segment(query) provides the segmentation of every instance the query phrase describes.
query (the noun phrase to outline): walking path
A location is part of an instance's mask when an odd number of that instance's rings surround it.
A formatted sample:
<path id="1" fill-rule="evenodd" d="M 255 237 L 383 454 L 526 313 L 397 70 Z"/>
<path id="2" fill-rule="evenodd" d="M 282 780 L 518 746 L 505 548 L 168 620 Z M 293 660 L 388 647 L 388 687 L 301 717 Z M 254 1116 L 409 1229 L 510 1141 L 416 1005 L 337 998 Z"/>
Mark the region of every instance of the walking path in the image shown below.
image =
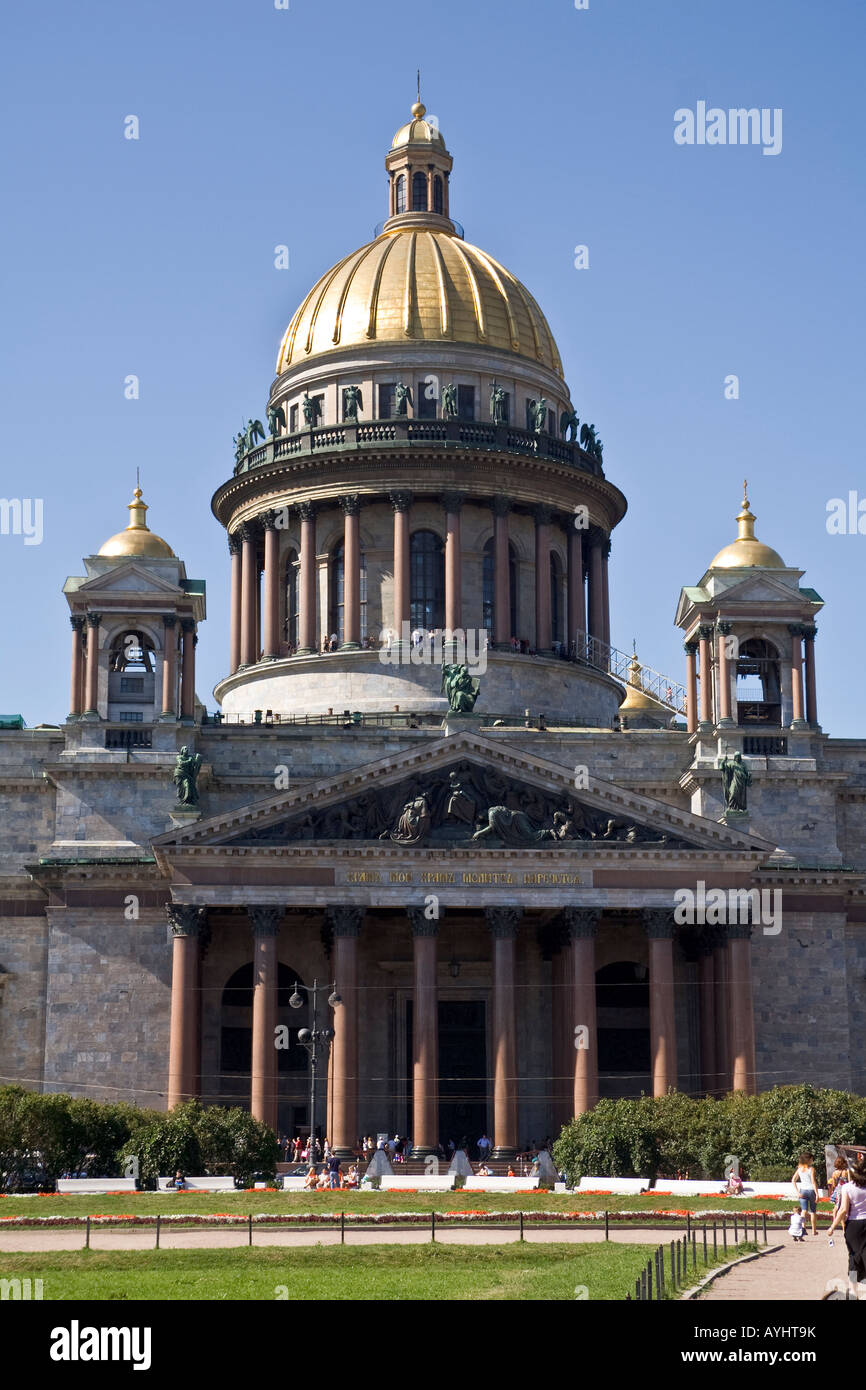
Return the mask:
<path id="1" fill-rule="evenodd" d="M 700 1301 L 815 1301 L 823 1298 L 829 1282 L 835 1279 L 845 1280 L 847 1273 L 847 1249 L 840 1233 L 836 1232 L 834 1248 L 829 1247 L 825 1231 L 816 1237 L 807 1236 L 802 1243 L 796 1243 L 783 1232 L 775 1232 L 781 1239 L 781 1248 L 769 1256 L 741 1264 L 717 1279 L 700 1296 Z"/>

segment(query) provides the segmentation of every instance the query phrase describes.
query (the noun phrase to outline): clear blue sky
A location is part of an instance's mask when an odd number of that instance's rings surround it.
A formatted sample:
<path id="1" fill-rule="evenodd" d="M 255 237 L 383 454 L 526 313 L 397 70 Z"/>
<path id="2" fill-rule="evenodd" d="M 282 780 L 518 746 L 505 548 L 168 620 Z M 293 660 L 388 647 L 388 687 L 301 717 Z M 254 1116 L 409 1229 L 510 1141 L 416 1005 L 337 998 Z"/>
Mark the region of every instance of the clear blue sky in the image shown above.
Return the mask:
<path id="1" fill-rule="evenodd" d="M 826 599 L 817 646 L 820 717 L 829 733 L 866 736 L 862 579 L 866 536 L 828 536 L 826 501 L 866 487 L 863 463 L 864 229 L 862 68 L 866 20 L 858 0 L 727 0 L 594 0 L 581 12 L 571 0 L 407 6 L 396 1 L 294 0 L 285 12 L 268 0 L 142 0 L 141 4 L 7 0 L 2 16 L 3 356 L 0 384 L 6 443 L 0 495 L 44 498 L 44 543 L 0 536 L 0 580 L 4 597 L 0 710 L 56 723 L 68 713 L 69 626 L 60 586 L 109 535 L 123 526 L 138 465 L 153 525 L 208 585 L 209 619 L 200 633 L 198 689 L 206 704 L 227 663 L 229 554 L 208 502 L 232 468 L 232 438 L 243 415 L 262 413 L 281 335 L 297 303 L 324 269 L 367 239 L 386 212 L 383 155 L 414 98 L 415 66 L 422 65 L 422 94 L 453 152 L 452 209 L 468 233 L 528 284 L 551 319 L 579 416 L 594 421 L 604 439 L 606 472 L 629 496 L 630 514 L 615 534 L 611 573 L 614 641 L 670 675 L 683 675 L 681 639 L 671 623 L 680 586 L 696 583 L 714 553 L 731 538 L 745 474 L 759 531 Z M 673 139 L 675 109 L 708 105 L 783 108 L 783 150 L 774 158 L 753 147 L 677 147 Z M 125 401 L 122 382 L 132 372 L 142 381 L 139 401 Z M 275 244 L 289 244 L 291 269 L 274 269 Z M 123 118 L 140 117 L 141 140 L 123 139 Z M 723 399 L 726 374 L 740 376 L 740 400 Z M 590 269 L 574 270 L 573 247 L 589 245 Z"/>

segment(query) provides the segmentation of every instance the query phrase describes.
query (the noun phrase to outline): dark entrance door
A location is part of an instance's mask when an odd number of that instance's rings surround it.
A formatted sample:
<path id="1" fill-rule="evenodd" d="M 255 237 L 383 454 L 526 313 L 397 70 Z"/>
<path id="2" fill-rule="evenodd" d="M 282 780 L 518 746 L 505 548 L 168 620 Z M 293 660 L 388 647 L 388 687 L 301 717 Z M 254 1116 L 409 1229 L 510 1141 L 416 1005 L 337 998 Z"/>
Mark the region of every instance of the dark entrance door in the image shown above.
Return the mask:
<path id="1" fill-rule="evenodd" d="M 486 1009 L 484 1001 L 440 1001 L 438 1006 L 439 1138 L 444 1146 L 452 1138 L 457 1145 L 463 1138 L 467 1139 L 473 1152 L 477 1140 L 487 1129 Z M 411 999 L 407 1004 L 407 1054 L 409 1122 L 411 1132 L 412 1097 L 413 1012 Z"/>

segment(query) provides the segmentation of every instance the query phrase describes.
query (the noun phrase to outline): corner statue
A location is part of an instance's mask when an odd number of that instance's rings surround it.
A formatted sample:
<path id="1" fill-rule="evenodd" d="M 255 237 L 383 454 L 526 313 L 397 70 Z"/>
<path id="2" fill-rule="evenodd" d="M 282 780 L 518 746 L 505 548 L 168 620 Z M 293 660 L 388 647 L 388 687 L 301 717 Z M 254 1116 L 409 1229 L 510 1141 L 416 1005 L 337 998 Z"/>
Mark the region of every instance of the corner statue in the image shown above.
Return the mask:
<path id="1" fill-rule="evenodd" d="M 449 710 L 453 713 L 471 713 L 477 700 L 480 688 L 480 679 L 471 677 L 465 664 L 446 664 L 442 668 L 441 692 L 448 698 Z"/>
<path id="2" fill-rule="evenodd" d="M 577 442 L 580 423 L 578 416 L 574 410 L 563 411 L 560 417 L 560 433 L 564 441 L 568 435 L 569 442 Z"/>
<path id="3" fill-rule="evenodd" d="M 442 389 L 441 399 L 442 405 L 442 417 L 446 419 L 453 419 L 457 417 L 457 391 L 456 386 L 452 383 L 448 383 Z"/>
<path id="4" fill-rule="evenodd" d="M 491 389 L 490 404 L 491 419 L 495 425 L 504 425 L 506 421 L 506 391 L 494 378 Z"/>
<path id="5" fill-rule="evenodd" d="M 199 804 L 196 782 L 201 768 L 202 758 L 200 754 L 190 752 L 187 746 L 183 746 L 177 756 L 173 775 L 173 779 L 177 789 L 177 802 L 179 807 L 197 808 Z"/>
<path id="6" fill-rule="evenodd" d="M 355 384 L 345 388 L 343 392 L 344 410 L 344 422 L 357 422 L 359 411 L 363 409 L 362 389 Z"/>
<path id="7" fill-rule="evenodd" d="M 738 751 L 731 759 L 723 758 L 720 763 L 726 810 L 747 812 L 747 790 L 752 780 L 751 774 L 742 760 L 742 756 Z"/>
<path id="8" fill-rule="evenodd" d="M 267 416 L 268 428 L 270 437 L 275 437 L 281 430 L 285 430 L 286 426 L 286 418 L 282 406 L 269 406 L 267 410 Z"/>

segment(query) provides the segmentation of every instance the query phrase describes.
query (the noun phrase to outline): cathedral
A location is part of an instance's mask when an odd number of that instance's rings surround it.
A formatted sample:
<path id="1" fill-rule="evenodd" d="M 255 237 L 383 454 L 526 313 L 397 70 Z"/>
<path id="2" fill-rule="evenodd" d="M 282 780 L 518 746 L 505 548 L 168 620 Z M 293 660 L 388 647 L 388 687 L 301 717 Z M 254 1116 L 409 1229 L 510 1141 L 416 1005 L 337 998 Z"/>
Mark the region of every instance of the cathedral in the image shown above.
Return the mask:
<path id="1" fill-rule="evenodd" d="M 486 1131 L 503 1160 L 605 1097 L 750 1091 L 802 1081 L 866 1092 L 866 742 L 827 738 L 819 725 L 814 637 L 822 600 L 795 564 L 758 538 L 748 494 L 716 518 L 718 553 L 677 599 L 683 669 L 665 677 L 610 642 L 610 540 L 628 505 L 606 470 L 600 438 L 578 415 L 547 319 L 530 291 L 490 254 L 470 243 L 450 212 L 451 153 L 419 100 L 386 153 L 388 212 L 374 239 L 329 268 L 300 303 L 281 341 L 265 413 L 238 436 L 211 505 L 225 536 L 232 597 L 224 672 L 207 706 L 196 691 L 196 633 L 206 617 L 205 581 L 186 576 L 182 535 L 159 536 L 137 486 L 126 526 L 99 547 L 64 585 L 71 618 L 70 711 L 64 726 L 0 726 L 0 1049 L 5 1083 L 166 1108 L 185 1100 L 244 1106 L 283 1134 L 317 1131 L 345 1155 L 365 1133 L 409 1135 L 416 1155 Z"/>

